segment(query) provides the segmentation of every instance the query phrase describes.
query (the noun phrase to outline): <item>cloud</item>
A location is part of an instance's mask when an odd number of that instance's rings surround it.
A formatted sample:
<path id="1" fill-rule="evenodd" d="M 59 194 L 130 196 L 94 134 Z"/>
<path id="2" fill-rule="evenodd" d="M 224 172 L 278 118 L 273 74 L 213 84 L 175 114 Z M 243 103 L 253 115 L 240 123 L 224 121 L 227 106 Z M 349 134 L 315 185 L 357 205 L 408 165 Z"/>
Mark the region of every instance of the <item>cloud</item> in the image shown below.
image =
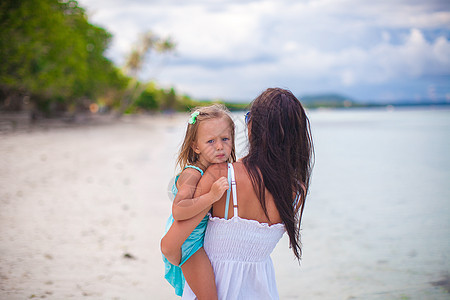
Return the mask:
<path id="1" fill-rule="evenodd" d="M 280 46 L 280 56 L 264 60 L 250 60 L 226 62 L 219 67 L 212 63 L 204 63 L 197 61 L 178 65 L 165 71 L 163 78 L 168 81 L 173 77 L 175 82 L 188 82 L 182 78 L 190 77 L 189 86 L 179 86 L 206 97 L 210 95 L 218 98 L 222 91 L 235 98 L 241 96 L 237 92 L 242 89 L 242 85 L 250 86 L 253 93 L 265 85 L 282 84 L 286 86 L 301 87 L 305 89 L 322 90 L 338 89 L 339 86 L 348 87 L 373 84 L 378 85 L 389 82 L 398 78 L 414 80 L 424 77 L 448 75 L 450 68 L 450 42 L 442 37 L 432 42 L 427 42 L 419 29 L 412 29 L 404 42 L 398 45 L 389 44 L 387 40 L 368 49 L 353 47 L 345 48 L 338 52 L 328 52 L 310 47 L 303 47 L 293 42 L 288 42 Z M 197 81 L 202 83 L 195 88 Z"/>
<path id="2" fill-rule="evenodd" d="M 384 89 L 391 88 L 390 83 L 408 80 L 424 87 L 423 94 L 429 94 L 428 81 L 434 77 L 450 77 L 450 12 L 447 2 L 406 0 L 362 2 L 358 0 L 272 1 L 149 1 L 136 0 L 94 1 L 82 0 L 80 4 L 88 6 L 93 21 L 104 26 L 113 33 L 115 37 L 109 54 L 119 65 L 140 32 L 151 30 L 163 36 L 171 35 L 177 43 L 177 53 L 173 58 L 150 56 L 151 61 L 142 78 L 157 78 L 163 84 L 174 85 L 179 89 L 196 97 L 217 97 L 233 99 L 251 98 L 266 86 L 279 85 L 306 92 L 331 91 L 344 91 L 357 97 L 362 86 Z M 441 82 L 437 86 L 435 94 L 444 95 L 450 93 L 450 83 Z"/>

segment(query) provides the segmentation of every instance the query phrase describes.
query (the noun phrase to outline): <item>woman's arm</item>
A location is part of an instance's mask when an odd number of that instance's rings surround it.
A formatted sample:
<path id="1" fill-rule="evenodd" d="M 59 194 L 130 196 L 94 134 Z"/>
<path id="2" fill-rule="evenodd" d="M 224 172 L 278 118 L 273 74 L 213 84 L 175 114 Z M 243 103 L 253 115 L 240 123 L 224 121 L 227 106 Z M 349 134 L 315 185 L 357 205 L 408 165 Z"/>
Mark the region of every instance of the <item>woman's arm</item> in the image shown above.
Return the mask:
<path id="1" fill-rule="evenodd" d="M 225 191 L 229 188 L 227 178 L 223 177 L 217 179 L 207 171 L 201 181 L 201 185 L 197 186 L 197 184 L 200 179 L 198 172 L 194 170 L 197 173 L 193 173 L 189 170 L 185 170 L 180 176 L 178 180 L 179 188 L 172 207 L 172 215 L 175 220 L 185 220 L 194 217 L 205 209 L 210 207 L 212 204 L 220 199 Z M 195 198 L 193 192 L 197 192 Z"/>

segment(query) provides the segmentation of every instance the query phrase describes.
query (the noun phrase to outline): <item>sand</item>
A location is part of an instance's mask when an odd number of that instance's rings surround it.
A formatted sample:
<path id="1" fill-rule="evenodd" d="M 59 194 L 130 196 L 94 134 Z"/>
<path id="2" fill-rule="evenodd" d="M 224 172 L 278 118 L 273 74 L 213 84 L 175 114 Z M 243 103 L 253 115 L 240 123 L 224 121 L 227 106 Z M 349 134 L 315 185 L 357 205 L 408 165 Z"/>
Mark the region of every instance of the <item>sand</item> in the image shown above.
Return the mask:
<path id="1" fill-rule="evenodd" d="M 44 129 L 40 128 L 0 136 L 0 299 L 48 298 L 53 299 L 85 298 L 98 299 L 147 299 L 151 294 L 156 299 L 176 299 L 171 288 L 163 279 L 163 267 L 159 250 L 159 240 L 171 207 L 166 187 L 174 172 L 174 157 L 179 143 L 179 139 L 172 139 L 176 118 L 167 118 L 161 117 L 130 120 L 126 118 L 108 125 L 80 126 L 74 128 Z"/>

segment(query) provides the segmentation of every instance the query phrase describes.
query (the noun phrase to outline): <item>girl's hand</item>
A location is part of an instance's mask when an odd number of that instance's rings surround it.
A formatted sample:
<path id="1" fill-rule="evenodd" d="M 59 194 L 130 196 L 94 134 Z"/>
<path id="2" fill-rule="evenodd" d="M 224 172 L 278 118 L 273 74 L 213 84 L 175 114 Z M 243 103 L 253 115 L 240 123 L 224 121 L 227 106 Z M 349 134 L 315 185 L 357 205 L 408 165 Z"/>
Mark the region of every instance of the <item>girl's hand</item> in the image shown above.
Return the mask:
<path id="1" fill-rule="evenodd" d="M 210 194 L 212 197 L 213 203 L 219 200 L 222 196 L 225 191 L 228 190 L 229 186 L 228 181 L 226 177 L 222 177 L 215 181 L 211 187 Z"/>

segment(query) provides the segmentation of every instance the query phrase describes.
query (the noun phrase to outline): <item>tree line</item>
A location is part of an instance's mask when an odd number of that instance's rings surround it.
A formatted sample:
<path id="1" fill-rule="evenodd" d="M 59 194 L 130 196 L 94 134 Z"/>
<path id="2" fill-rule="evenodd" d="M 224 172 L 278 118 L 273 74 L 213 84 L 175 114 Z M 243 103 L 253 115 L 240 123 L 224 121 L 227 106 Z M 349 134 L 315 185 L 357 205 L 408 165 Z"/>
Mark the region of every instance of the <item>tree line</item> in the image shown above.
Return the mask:
<path id="1" fill-rule="evenodd" d="M 86 110 L 94 103 L 96 107 L 105 110 L 115 110 L 121 113 L 132 113 L 140 111 L 165 110 L 186 110 L 190 107 L 204 104 L 185 95 L 178 95 L 173 88 L 167 89 L 159 88 L 155 82 L 144 83 L 137 80 L 143 64 L 150 51 L 161 52 L 172 52 L 175 48 L 175 43 L 169 38 L 161 38 L 151 33 L 144 34 L 139 42 L 126 59 L 126 65 L 121 69 L 105 56 L 105 52 L 112 38 L 111 34 L 104 29 L 90 23 L 84 9 L 75 0 L 2 0 L 0 4 L 0 109 L 5 110 L 21 110 L 26 108 L 48 115 Z"/>

